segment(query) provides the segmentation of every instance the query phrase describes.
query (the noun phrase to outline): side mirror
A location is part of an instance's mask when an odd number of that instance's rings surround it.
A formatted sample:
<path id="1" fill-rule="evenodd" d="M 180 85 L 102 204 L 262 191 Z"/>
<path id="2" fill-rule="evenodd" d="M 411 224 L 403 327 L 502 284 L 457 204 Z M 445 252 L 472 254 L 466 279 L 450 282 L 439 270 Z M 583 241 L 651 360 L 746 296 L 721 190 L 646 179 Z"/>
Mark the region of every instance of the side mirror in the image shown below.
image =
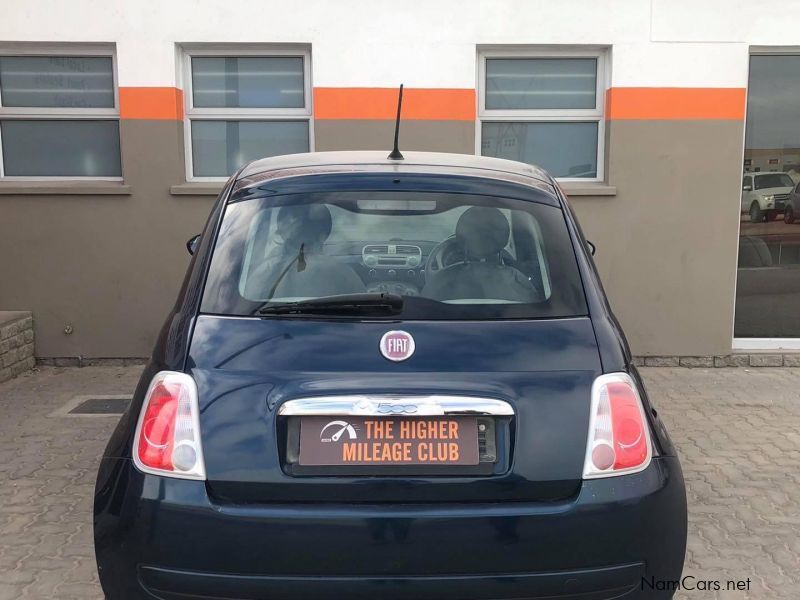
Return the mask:
<path id="1" fill-rule="evenodd" d="M 197 234 L 189 239 L 186 243 L 186 248 L 190 255 L 194 255 L 198 247 L 201 236 L 201 234 Z"/>
<path id="2" fill-rule="evenodd" d="M 752 186 L 748 185 L 744 185 L 742 188 L 743 191 L 747 192 L 752 191 Z"/>
<path id="3" fill-rule="evenodd" d="M 588 240 L 586 240 L 586 244 L 588 247 L 592 256 L 594 256 L 596 251 L 596 247 L 594 243 Z"/>

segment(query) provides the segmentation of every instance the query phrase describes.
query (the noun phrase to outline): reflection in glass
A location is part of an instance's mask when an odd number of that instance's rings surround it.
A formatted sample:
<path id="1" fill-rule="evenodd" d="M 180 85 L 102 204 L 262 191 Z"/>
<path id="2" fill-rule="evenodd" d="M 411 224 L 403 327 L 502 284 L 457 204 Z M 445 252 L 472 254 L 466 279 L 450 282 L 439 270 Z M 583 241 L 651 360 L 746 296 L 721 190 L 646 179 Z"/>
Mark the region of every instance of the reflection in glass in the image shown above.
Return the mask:
<path id="1" fill-rule="evenodd" d="M 509 159 L 537 165 L 547 170 L 555 177 L 592 178 L 597 177 L 598 122 L 483 122 L 482 127 L 482 155 Z"/>
<path id="2" fill-rule="evenodd" d="M 494 318 L 546 318 L 585 315 L 586 307 L 575 260 L 561 210 L 540 203 L 493 196 L 420 191 L 353 191 L 275 194 L 274 186 L 268 182 L 250 189 L 228 207 L 216 242 L 204 294 L 202 312 L 245 316 L 290 302 L 303 302 L 335 295 L 392 293 L 403 297 L 402 312 L 369 312 L 373 318 L 473 319 Z M 376 205 L 392 203 L 392 210 L 375 210 Z M 331 318 L 348 316 L 332 309 Z"/>
<path id="3" fill-rule="evenodd" d="M 114 87 L 111 57 L 41 56 L 0 56 L 0 98 L 3 106 L 12 107 L 103 108 L 114 108 Z"/>
<path id="4" fill-rule="evenodd" d="M 193 172 L 196 177 L 227 177 L 245 163 L 256 159 L 284 154 L 309 152 L 309 133 L 307 121 L 245 121 L 193 120 L 191 126 Z"/>
<path id="5" fill-rule="evenodd" d="M 121 177 L 119 127 L 117 120 L 5 120 L 0 123 L 5 176 L 69 176 Z"/>
<path id="6" fill-rule="evenodd" d="M 486 109 L 492 110 L 513 109 L 594 109 L 596 104 L 597 68 L 597 58 L 512 58 L 510 59 L 486 59 Z"/>
<path id="7" fill-rule="evenodd" d="M 800 102 L 800 55 L 757 55 L 751 57 L 747 120 L 741 199 L 741 214 L 734 337 L 800 337 L 800 319 L 796 317 L 800 299 L 800 194 Z"/>
<path id="8" fill-rule="evenodd" d="M 303 57 L 230 57 L 192 57 L 192 84 L 193 106 L 199 108 L 301 108 L 305 106 L 304 90 Z"/>

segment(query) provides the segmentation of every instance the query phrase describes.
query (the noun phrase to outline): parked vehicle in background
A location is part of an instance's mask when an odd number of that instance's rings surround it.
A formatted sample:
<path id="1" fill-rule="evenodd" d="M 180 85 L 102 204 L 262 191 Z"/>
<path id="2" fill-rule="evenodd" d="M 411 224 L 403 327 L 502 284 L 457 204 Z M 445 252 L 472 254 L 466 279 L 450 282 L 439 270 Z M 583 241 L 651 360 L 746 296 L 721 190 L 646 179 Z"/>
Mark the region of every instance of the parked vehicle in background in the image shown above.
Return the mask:
<path id="1" fill-rule="evenodd" d="M 587 243 L 560 187 L 538 167 L 494 158 L 413 152 L 397 160 L 377 152 L 336 152 L 275 157 L 250 163 L 233 176 L 219 197 L 201 237 L 188 245 L 193 257 L 185 282 L 135 393 L 101 460 L 95 495 L 94 534 L 100 583 L 109 599 L 388 600 L 610 599 L 667 600 L 682 573 L 687 533 L 686 493 L 679 460 L 664 426 L 648 398 L 621 329 L 608 304 Z"/>
<path id="2" fill-rule="evenodd" d="M 795 222 L 800 214 L 800 182 L 794 188 L 787 199 L 784 214 L 784 222 L 787 224 L 791 224 Z"/>
<path id="3" fill-rule="evenodd" d="M 743 177 L 742 187 L 741 208 L 742 213 L 749 213 L 751 222 L 756 223 L 774 220 L 778 214 L 783 212 L 789 195 L 795 187 L 794 182 L 788 174 L 783 172 L 760 172 L 758 173 L 746 173 Z"/>

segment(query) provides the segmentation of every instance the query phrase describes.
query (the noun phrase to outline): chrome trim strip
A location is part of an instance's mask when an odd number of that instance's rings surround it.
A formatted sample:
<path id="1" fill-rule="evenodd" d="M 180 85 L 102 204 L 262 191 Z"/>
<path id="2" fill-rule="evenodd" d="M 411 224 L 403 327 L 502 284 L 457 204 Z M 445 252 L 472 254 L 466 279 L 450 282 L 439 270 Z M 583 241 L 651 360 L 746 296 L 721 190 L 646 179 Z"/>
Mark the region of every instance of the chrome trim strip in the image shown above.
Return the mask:
<path id="1" fill-rule="evenodd" d="M 278 410 L 279 416 L 387 416 L 391 415 L 406 416 L 429 416 L 463 414 L 502 416 L 514 416 L 514 410 L 508 402 L 496 399 L 459 396 L 437 395 L 380 395 L 323 396 L 293 399 L 283 403 Z"/>

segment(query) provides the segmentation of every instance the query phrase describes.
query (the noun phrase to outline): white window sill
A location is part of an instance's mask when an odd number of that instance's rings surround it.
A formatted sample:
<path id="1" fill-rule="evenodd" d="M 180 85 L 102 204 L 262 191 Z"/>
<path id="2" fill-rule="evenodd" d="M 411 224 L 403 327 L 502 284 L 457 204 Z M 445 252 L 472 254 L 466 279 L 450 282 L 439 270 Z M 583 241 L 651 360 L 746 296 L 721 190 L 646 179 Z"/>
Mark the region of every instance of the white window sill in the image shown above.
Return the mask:
<path id="1" fill-rule="evenodd" d="M 18 181 L 0 181 L 0 195 L 128 195 L 132 193 L 130 185 L 126 185 L 121 182 L 60 180 L 48 181 Z"/>
<path id="2" fill-rule="evenodd" d="M 617 196 L 617 188 L 614 186 L 610 186 L 603 183 L 583 183 L 565 182 L 559 184 L 564 193 L 569 197 L 584 196 Z"/>
<path id="3" fill-rule="evenodd" d="M 190 182 L 174 185 L 170 187 L 170 195 L 176 195 L 217 196 L 225 186 L 225 181 L 219 182 Z"/>

